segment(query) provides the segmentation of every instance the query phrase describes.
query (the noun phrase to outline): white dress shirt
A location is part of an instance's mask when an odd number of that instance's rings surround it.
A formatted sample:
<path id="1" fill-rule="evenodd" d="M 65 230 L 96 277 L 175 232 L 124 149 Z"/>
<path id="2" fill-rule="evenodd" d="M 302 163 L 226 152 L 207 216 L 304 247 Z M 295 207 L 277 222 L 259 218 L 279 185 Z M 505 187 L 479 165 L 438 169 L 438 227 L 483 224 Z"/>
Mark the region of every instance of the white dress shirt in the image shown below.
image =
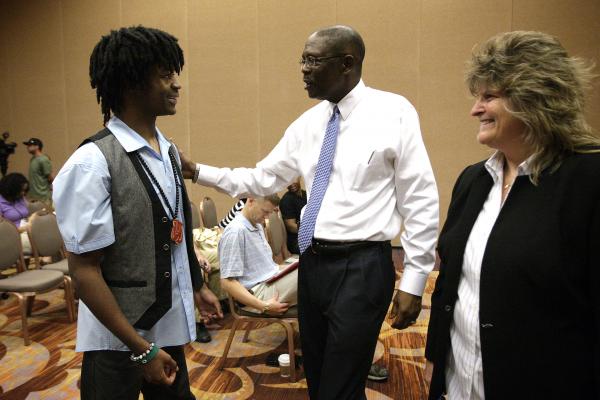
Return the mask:
<path id="1" fill-rule="evenodd" d="M 366 87 L 362 81 L 337 104 L 341 114 L 338 140 L 329 184 L 318 215 L 314 234 L 314 238 L 336 241 L 377 241 L 390 240 L 397 236 L 403 224 L 405 229 L 401 238 L 405 252 L 404 271 L 400 290 L 421 296 L 428 276 L 434 265 L 439 213 L 437 189 L 430 163 L 421 135 L 418 116 L 413 106 L 403 96 Z M 283 137 L 267 157 L 258 163 L 254 169 L 242 168 L 231 169 L 197 165 L 198 183 L 218 188 L 234 197 L 252 194 L 260 196 L 272 194 L 283 189 L 299 175 L 304 178 L 309 202 L 314 174 L 327 124 L 335 104 L 324 101 L 308 110 L 289 126 Z"/>
<path id="2" fill-rule="evenodd" d="M 465 248 L 462 268 L 458 291 L 458 299 L 455 306 L 450 332 L 451 344 L 446 370 L 446 387 L 449 400 L 484 400 L 483 370 L 481 350 L 479 317 L 480 295 L 480 277 L 482 262 L 488 239 L 503 205 L 502 198 L 504 158 L 501 152 L 496 152 L 485 164 L 486 169 L 493 179 L 493 185 L 472 229 Z M 519 165 L 517 175 L 529 175 L 529 159 Z"/>
<path id="3" fill-rule="evenodd" d="M 110 193 L 111 179 L 105 157 L 95 143 L 89 143 L 76 150 L 61 169 L 53 183 L 53 196 L 60 231 L 68 251 L 77 254 L 105 248 L 115 242 Z M 140 335 L 161 347 L 186 344 L 195 339 L 196 332 L 193 293 L 185 239 L 181 244 L 171 247 L 172 307 L 149 331 L 137 329 Z M 143 138 L 118 118 L 113 116 L 106 126 L 127 152 L 138 151 L 151 170 L 174 209 L 176 195 L 174 179 L 168 151 L 170 144 L 157 128 L 160 154 L 154 151 Z M 83 301 L 79 302 L 76 351 L 111 350 L 127 351 L 129 349 L 96 318 Z M 183 208 L 180 203 L 178 219 L 184 223 Z M 151 226 L 140 225 L 139 229 L 151 229 Z M 162 196 L 158 196 L 166 209 Z"/>

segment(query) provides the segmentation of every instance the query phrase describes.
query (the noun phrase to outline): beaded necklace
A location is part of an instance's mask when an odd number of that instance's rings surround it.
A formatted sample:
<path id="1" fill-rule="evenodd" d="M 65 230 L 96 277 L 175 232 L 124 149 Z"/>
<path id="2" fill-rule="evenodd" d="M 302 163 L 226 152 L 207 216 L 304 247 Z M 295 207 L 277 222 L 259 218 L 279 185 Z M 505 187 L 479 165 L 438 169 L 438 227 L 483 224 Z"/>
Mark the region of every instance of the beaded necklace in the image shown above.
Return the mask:
<path id="1" fill-rule="evenodd" d="M 136 150 L 135 155 L 145 171 L 153 183 L 157 188 L 164 202 L 167 206 L 172 218 L 171 236 L 171 240 L 177 245 L 181 243 L 183 238 L 183 226 L 181 221 L 177 219 L 180 200 L 178 187 L 181 186 L 175 165 L 174 156 L 169 152 L 169 156 L 173 172 L 175 183 L 176 195 L 175 210 L 173 210 L 162 188 L 146 163 Z"/>

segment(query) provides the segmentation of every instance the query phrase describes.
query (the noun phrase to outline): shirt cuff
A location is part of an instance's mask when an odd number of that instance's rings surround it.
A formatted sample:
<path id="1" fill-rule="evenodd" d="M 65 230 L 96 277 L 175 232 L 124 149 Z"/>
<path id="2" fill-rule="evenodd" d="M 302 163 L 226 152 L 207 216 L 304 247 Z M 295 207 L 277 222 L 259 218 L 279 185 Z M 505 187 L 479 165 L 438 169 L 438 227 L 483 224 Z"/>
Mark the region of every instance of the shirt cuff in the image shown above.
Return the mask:
<path id="1" fill-rule="evenodd" d="M 192 180 L 193 183 L 197 183 L 200 170 L 200 164 L 195 164 L 195 172 L 193 177 Z"/>
<path id="2" fill-rule="evenodd" d="M 196 183 L 207 186 L 214 186 L 218 180 L 220 171 L 220 168 L 218 168 L 202 164 L 196 164 L 196 172 L 197 176 L 196 179 Z"/>
<path id="3" fill-rule="evenodd" d="M 65 247 L 68 252 L 76 254 L 80 254 L 101 249 L 102 249 L 111 245 L 116 241 L 113 235 L 106 235 L 106 236 L 84 243 L 80 243 L 76 240 L 70 241 L 64 241 Z"/>
<path id="4" fill-rule="evenodd" d="M 422 272 L 413 270 L 405 267 L 400 283 L 399 290 L 408 293 L 418 296 L 422 296 L 427 282 L 428 275 L 424 275 Z"/>

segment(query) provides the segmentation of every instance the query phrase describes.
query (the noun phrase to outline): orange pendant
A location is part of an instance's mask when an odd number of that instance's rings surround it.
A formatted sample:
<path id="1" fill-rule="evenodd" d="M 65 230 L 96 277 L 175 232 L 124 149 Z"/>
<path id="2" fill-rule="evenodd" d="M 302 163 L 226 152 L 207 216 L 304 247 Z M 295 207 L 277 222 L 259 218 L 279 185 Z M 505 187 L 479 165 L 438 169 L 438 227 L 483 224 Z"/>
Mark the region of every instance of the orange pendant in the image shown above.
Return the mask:
<path id="1" fill-rule="evenodd" d="M 175 244 L 179 245 L 182 241 L 183 237 L 183 227 L 182 223 L 178 219 L 174 219 L 172 222 L 171 237 L 171 239 Z"/>

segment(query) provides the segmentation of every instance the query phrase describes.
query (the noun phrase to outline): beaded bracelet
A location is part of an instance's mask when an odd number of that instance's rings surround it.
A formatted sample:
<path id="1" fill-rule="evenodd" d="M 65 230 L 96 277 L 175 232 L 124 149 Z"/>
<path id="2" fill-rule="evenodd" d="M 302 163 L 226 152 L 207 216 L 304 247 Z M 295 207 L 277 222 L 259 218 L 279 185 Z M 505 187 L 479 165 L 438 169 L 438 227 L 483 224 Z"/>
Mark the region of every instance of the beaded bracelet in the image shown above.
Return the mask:
<path id="1" fill-rule="evenodd" d="M 131 361 L 137 362 L 140 363 L 145 364 L 154 358 L 158 352 L 158 347 L 154 344 L 156 343 L 152 342 L 147 350 L 140 354 L 141 355 L 136 356 L 132 353 L 130 356 Z"/>
<path id="2" fill-rule="evenodd" d="M 155 345 L 145 358 L 144 357 L 141 361 L 142 364 L 145 364 L 149 362 L 158 354 L 159 350 L 160 349 L 156 346 Z"/>

